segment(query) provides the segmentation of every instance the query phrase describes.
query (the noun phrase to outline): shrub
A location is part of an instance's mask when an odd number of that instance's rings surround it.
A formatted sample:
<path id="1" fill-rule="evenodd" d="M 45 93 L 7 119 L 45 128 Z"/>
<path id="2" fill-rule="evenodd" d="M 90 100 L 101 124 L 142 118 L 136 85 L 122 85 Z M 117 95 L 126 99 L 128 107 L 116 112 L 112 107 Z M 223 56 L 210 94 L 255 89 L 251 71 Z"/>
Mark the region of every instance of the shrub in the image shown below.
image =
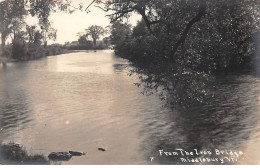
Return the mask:
<path id="1" fill-rule="evenodd" d="M 28 45 L 23 41 L 17 41 L 13 43 L 12 48 L 12 58 L 21 60 L 21 59 L 27 55 L 28 49 Z"/>
<path id="2" fill-rule="evenodd" d="M 8 44 L 5 48 L 3 53 L 2 53 L 4 57 L 11 58 L 12 56 L 12 47 L 9 45 Z"/>

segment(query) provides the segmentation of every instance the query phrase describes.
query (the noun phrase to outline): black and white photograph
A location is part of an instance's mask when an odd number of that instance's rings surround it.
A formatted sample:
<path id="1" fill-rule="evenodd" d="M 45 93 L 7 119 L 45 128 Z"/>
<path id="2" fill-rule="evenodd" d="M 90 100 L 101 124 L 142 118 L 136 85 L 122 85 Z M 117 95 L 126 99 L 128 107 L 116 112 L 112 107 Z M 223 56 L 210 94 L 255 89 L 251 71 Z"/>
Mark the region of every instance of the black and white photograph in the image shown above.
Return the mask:
<path id="1" fill-rule="evenodd" d="M 9 165 L 43 165 L 47 166 L 62 165 L 188 165 L 260 165 L 260 0 L 0 0 L 0 162 L 0 166 Z"/>

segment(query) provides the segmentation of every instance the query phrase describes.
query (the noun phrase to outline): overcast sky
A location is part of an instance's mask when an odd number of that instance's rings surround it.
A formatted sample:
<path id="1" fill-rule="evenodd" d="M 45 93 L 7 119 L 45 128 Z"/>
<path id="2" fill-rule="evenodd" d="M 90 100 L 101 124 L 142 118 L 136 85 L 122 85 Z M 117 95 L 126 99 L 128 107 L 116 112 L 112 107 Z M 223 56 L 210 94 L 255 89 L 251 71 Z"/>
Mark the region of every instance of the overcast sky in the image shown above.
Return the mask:
<path id="1" fill-rule="evenodd" d="M 57 40 L 53 43 L 59 43 L 63 44 L 68 41 L 75 41 L 78 39 L 77 34 L 79 32 L 84 32 L 85 29 L 92 25 L 98 25 L 104 27 L 108 26 L 110 23 L 109 18 L 104 16 L 107 14 L 107 13 L 98 8 L 96 8 L 93 4 L 90 8 L 90 13 L 85 12 L 77 11 L 71 14 L 61 12 L 57 13 L 53 13 L 50 17 L 50 21 L 53 22 L 53 27 L 58 30 L 57 35 Z M 91 3 L 92 0 L 73 0 L 73 5 L 75 6 L 81 2 L 83 2 L 85 7 L 86 6 Z M 136 24 L 137 20 L 140 20 L 140 16 L 136 14 L 133 14 L 129 21 L 132 25 Z M 27 23 L 31 25 L 37 25 L 39 21 L 35 18 L 30 17 L 26 19 Z M 50 42 L 48 43 L 52 43 L 54 42 Z"/>

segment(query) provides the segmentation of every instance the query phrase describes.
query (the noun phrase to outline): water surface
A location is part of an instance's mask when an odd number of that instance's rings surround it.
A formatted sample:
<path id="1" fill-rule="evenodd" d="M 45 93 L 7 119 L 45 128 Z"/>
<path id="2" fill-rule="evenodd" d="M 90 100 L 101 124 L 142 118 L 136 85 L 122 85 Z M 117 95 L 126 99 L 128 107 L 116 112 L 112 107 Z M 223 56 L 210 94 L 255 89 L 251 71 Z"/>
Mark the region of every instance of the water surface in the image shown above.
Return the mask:
<path id="1" fill-rule="evenodd" d="M 46 155 L 53 152 L 73 150 L 86 152 L 86 156 L 74 157 L 69 162 L 61 162 L 61 164 L 181 164 L 179 158 L 171 157 L 159 157 L 158 149 L 172 151 L 179 147 L 187 150 L 198 149 L 224 149 L 241 150 L 245 153 L 244 158 L 231 164 L 259 164 L 260 160 L 259 143 L 260 138 L 259 111 L 259 95 L 258 91 L 260 84 L 258 78 L 248 75 L 235 75 L 220 79 L 216 83 L 216 87 L 211 89 L 216 91 L 215 99 L 208 100 L 207 105 L 195 106 L 186 111 L 163 108 L 163 104 L 156 95 L 146 96 L 139 93 L 143 90 L 135 86 L 136 78 L 128 76 L 129 62 L 115 56 L 112 50 L 94 51 L 65 54 L 33 61 L 9 63 L 5 66 L 0 66 L 0 116 L 1 140 L 5 142 L 14 142 L 23 144 L 30 153 L 40 153 Z M 99 147 L 106 148 L 106 152 L 97 151 Z M 152 163 L 150 157 L 155 157 Z"/>

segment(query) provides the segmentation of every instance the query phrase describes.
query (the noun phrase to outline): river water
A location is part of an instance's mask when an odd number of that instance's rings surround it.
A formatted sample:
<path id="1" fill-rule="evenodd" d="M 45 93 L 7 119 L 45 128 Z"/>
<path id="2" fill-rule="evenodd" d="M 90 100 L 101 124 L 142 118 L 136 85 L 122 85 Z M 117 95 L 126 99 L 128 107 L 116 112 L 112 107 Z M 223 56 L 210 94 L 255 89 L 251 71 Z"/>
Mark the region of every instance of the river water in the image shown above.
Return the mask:
<path id="1" fill-rule="evenodd" d="M 183 149 L 189 151 L 196 149 L 201 150 L 211 150 L 213 154 L 216 149 L 242 151 L 243 155 L 237 161 L 229 162 L 225 161 L 224 164 L 260 164 L 260 125 L 259 94 L 260 80 L 250 75 L 234 75 L 218 80 L 215 87 L 216 93 L 215 98 L 207 105 L 191 107 L 189 112 L 164 108 L 157 95 L 146 96 L 141 94 L 142 89 L 137 87 L 133 83 L 138 82 L 135 76 L 128 76 L 129 62 L 115 56 L 112 50 L 102 51 L 86 51 L 55 56 L 32 61 L 9 63 L 5 66 L 0 66 L 0 139 L 4 142 L 13 142 L 23 144 L 29 153 L 33 154 L 38 153 L 46 155 L 52 152 L 67 151 L 71 150 L 87 152 L 85 156 L 75 157 L 68 161 L 60 162 L 60 164 L 190 164 L 180 162 L 180 157 L 160 155 L 159 150 L 170 151 L 176 151 L 176 149 Z M 105 148 L 106 152 L 98 151 L 100 147 Z"/>

